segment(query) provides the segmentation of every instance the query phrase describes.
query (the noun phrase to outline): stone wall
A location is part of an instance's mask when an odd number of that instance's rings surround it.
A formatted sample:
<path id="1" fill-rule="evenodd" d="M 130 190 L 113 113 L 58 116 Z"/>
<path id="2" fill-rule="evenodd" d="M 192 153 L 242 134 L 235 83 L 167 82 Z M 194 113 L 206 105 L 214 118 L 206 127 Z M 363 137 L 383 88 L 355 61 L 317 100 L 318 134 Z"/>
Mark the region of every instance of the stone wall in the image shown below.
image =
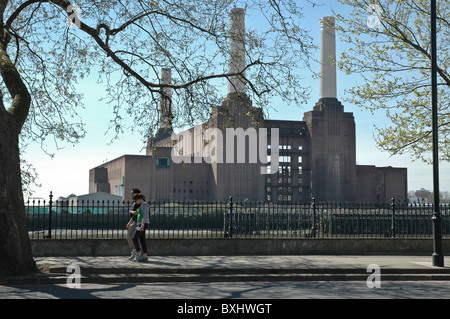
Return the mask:
<path id="1" fill-rule="evenodd" d="M 149 255 L 166 256 L 251 255 L 420 255 L 431 256 L 433 252 L 433 239 L 392 239 L 385 239 L 254 239 L 147 239 Z M 125 239 L 79 239 L 53 240 L 43 239 L 41 240 L 31 240 L 33 257 L 58 256 L 124 256 L 130 253 Z M 450 254 L 450 239 L 443 239 L 444 255 Z"/>

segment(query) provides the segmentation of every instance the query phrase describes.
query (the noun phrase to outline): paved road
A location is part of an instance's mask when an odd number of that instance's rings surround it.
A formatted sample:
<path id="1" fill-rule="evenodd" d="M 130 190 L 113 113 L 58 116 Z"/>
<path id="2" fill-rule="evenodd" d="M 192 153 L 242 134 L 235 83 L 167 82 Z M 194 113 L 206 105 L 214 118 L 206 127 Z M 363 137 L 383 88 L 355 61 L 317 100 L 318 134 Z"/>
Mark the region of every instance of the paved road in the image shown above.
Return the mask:
<path id="1" fill-rule="evenodd" d="M 450 281 L 402 282 L 381 282 L 381 288 L 368 288 L 365 282 L 247 282 L 243 283 L 233 282 L 211 283 L 162 283 L 140 284 L 81 284 L 81 288 L 67 288 L 65 284 L 53 285 L 34 285 L 0 286 L 0 299 L 9 299 L 105 299 L 120 298 L 141 299 L 145 298 L 158 299 L 176 299 L 170 304 L 175 306 L 193 299 L 270 299 L 275 301 L 281 299 L 401 299 L 443 299 L 450 298 Z"/>

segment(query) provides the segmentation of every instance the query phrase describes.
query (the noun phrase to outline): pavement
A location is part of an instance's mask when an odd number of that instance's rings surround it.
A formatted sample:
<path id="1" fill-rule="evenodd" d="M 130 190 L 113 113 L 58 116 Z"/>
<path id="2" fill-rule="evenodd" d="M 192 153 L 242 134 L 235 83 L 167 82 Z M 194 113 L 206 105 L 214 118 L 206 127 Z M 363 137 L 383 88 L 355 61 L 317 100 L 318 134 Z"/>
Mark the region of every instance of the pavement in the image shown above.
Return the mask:
<path id="1" fill-rule="evenodd" d="M 139 283 L 162 282 L 228 282 L 263 281 L 367 281 L 369 276 L 379 274 L 381 280 L 388 281 L 450 281 L 450 266 L 440 267 L 433 267 L 431 256 L 356 256 L 296 256 L 149 256 L 149 261 L 145 263 L 140 263 L 129 261 L 127 256 L 87 257 L 36 257 L 35 261 L 41 271 L 39 275 L 30 277 L 10 278 L 1 284 L 65 284 L 69 282 L 75 282 L 75 275 L 79 275 L 81 283 Z M 68 269 L 68 265 L 76 266 Z M 79 268 L 79 273 L 73 269 Z"/>

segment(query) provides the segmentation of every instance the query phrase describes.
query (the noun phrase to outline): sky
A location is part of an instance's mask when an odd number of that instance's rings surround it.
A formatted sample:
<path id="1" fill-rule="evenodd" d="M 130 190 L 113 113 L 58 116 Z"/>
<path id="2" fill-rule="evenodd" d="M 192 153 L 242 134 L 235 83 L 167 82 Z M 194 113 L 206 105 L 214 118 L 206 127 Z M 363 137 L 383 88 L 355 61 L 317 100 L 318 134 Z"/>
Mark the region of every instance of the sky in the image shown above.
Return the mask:
<path id="1" fill-rule="evenodd" d="M 111 107 L 98 100 L 104 96 L 105 88 L 102 84 L 96 84 L 97 75 L 93 73 L 78 85 L 79 92 L 84 94 L 85 109 L 79 113 L 86 125 L 87 136 L 74 145 L 65 144 L 63 149 L 58 150 L 53 158 L 44 153 L 38 144 L 29 145 L 22 156 L 33 165 L 38 174 L 37 183 L 43 185 L 39 188 L 34 186 L 32 198 L 39 198 L 48 200 L 50 192 L 54 194 L 54 199 L 71 194 L 81 195 L 89 193 L 89 170 L 106 162 L 126 154 L 145 155 L 140 136 L 127 132 L 110 145 L 113 133 L 106 134 L 109 121 L 113 117 Z M 353 112 L 356 124 L 356 150 L 357 164 L 366 165 L 404 167 L 408 168 L 408 190 L 433 189 L 433 166 L 418 162 L 413 162 L 409 155 L 393 156 L 378 149 L 374 139 L 374 125 L 381 126 L 387 125 L 386 118 L 382 112 L 374 114 L 350 104 L 343 103 L 345 112 Z M 333 15 L 333 10 L 342 14 L 346 11 L 335 1 L 324 1 L 324 5 L 316 7 L 305 5 L 304 18 L 304 27 L 310 30 L 316 44 L 320 45 L 320 17 Z M 285 106 L 281 103 L 277 103 L 274 110 L 269 112 L 269 119 L 286 120 L 302 120 L 304 112 L 311 110 L 319 98 L 319 80 L 311 78 L 309 84 L 312 88 L 312 93 L 307 105 L 299 107 Z M 354 79 L 338 71 L 337 84 L 338 98 L 342 103 L 345 88 L 354 86 Z M 450 191 L 450 163 L 440 163 L 440 191 Z M 338 58 L 343 47 L 338 37 L 336 43 Z M 317 65 L 317 73 L 320 65 Z M 52 145 L 48 142 L 51 150 Z"/>

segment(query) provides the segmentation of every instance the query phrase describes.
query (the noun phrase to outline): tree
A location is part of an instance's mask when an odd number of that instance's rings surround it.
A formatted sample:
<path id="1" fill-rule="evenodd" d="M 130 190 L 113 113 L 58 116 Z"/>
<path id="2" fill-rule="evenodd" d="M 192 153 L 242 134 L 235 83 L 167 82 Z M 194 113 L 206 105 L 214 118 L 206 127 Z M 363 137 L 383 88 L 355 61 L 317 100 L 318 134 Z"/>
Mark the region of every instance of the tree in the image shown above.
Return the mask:
<path id="1" fill-rule="evenodd" d="M 302 86 L 298 70 L 309 67 L 313 45 L 306 31 L 300 27 L 301 13 L 295 2 L 288 0 L 247 2 L 247 10 L 266 22 L 266 29 L 248 31 L 246 46 L 247 64 L 243 72 L 233 74 L 228 72 L 229 13 L 232 7 L 241 3 L 231 0 L 120 0 L 79 0 L 76 5 L 64 0 L 37 0 L 15 1 L 0 0 L 0 72 L 2 76 L 0 110 L 0 275 L 32 274 L 36 270 L 28 238 L 20 170 L 20 146 L 32 142 L 44 143 L 50 137 L 57 143 L 66 142 L 75 143 L 86 134 L 83 124 L 76 112 L 83 106 L 81 94 L 77 93 L 75 88 L 77 81 L 82 81 L 89 72 L 98 72 L 100 81 L 105 85 L 106 99 L 110 103 L 113 116 L 110 128 L 118 134 L 138 123 L 140 128 L 157 126 L 159 97 L 168 86 L 173 89 L 173 110 L 180 125 L 193 122 L 209 115 L 211 106 L 219 106 L 223 95 L 216 83 L 224 83 L 232 76 L 245 76 L 254 105 L 266 107 L 272 97 L 277 96 L 295 103 L 306 102 L 309 89 Z M 172 67 L 173 84 L 161 84 L 159 80 L 161 67 Z M 153 133 L 144 129 L 144 139 Z M 125 119 L 132 117 L 135 121 L 130 125 Z"/>
<path id="2" fill-rule="evenodd" d="M 339 25 L 338 29 L 344 41 L 350 44 L 350 48 L 343 53 L 338 66 L 348 74 L 358 74 L 363 78 L 363 82 L 348 90 L 349 101 L 370 111 L 383 110 L 392 124 L 386 127 L 377 127 L 376 134 L 377 143 L 380 148 L 394 154 L 410 153 L 414 159 L 429 161 L 432 148 L 431 83 L 431 32 L 430 1 L 414 0 L 391 1 L 377 0 L 362 1 L 354 0 L 338 0 L 343 4 L 351 6 L 353 10 L 349 16 L 338 15 Z M 450 108 L 449 100 L 450 90 L 450 3 L 446 1 L 438 1 L 438 48 L 439 138 L 439 152 L 442 160 L 450 161 Z"/>

